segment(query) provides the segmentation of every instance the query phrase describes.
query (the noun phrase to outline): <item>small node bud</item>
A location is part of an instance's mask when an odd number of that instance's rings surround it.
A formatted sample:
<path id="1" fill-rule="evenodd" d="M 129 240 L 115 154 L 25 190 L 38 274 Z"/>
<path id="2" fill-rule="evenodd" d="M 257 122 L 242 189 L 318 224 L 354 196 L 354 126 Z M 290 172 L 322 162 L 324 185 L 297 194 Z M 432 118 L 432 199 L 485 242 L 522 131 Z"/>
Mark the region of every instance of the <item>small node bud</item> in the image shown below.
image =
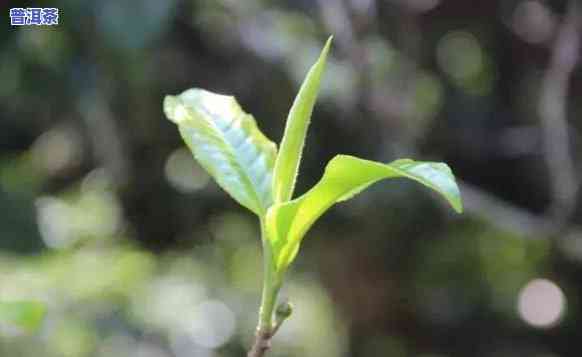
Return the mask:
<path id="1" fill-rule="evenodd" d="M 282 321 L 288 318 L 292 314 L 293 310 L 293 306 L 290 302 L 286 301 L 279 304 L 276 309 L 276 320 L 278 321 Z"/>

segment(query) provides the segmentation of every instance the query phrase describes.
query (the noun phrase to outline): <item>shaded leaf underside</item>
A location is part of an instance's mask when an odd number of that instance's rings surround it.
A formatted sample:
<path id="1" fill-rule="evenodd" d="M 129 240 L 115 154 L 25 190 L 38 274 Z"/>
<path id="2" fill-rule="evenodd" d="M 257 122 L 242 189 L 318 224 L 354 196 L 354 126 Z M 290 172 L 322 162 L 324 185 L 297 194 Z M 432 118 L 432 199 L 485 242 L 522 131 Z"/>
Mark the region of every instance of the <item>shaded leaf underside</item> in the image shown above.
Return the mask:
<path id="1" fill-rule="evenodd" d="M 223 189 L 229 193 L 236 201 L 258 215 L 263 215 L 273 201 L 271 187 L 272 173 L 276 156 L 276 146 L 259 130 L 253 117 L 243 111 L 233 97 L 217 94 L 201 89 L 190 89 L 177 96 L 167 96 L 164 101 L 164 110 L 168 118 L 177 124 L 182 137 L 197 160 L 209 173 Z"/>

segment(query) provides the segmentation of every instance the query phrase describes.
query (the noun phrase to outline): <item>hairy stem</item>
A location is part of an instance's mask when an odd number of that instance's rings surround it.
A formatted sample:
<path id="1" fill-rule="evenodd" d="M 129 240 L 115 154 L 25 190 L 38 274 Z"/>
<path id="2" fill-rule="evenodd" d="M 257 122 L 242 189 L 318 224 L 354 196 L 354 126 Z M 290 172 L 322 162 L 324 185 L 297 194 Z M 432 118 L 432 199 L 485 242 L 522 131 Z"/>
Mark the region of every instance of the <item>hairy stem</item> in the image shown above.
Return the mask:
<path id="1" fill-rule="evenodd" d="M 254 342 L 252 347 L 248 353 L 248 357 L 260 357 L 264 356 L 271 346 L 271 339 L 276 331 L 273 324 L 273 315 L 278 293 L 281 283 L 276 275 L 275 268 L 273 263 L 271 246 L 270 245 L 263 220 L 261 218 L 261 234 L 263 253 L 264 265 L 262 298 L 259 313 L 259 319 Z"/>

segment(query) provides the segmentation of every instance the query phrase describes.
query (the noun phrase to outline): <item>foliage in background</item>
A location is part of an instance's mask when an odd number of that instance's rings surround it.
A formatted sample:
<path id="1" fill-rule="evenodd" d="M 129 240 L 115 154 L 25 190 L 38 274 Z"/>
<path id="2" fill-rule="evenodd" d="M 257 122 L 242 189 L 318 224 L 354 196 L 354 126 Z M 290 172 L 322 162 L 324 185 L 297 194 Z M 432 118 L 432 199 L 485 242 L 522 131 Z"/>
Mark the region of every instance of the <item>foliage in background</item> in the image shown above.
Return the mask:
<path id="1" fill-rule="evenodd" d="M 4 302 L 0 303 L 0 325 L 6 329 L 14 329 L 17 333 L 20 329 L 21 332 L 32 332 L 37 329 L 41 323 L 46 311 L 45 306 L 41 303 L 29 301 L 19 301 L 15 302 Z"/>

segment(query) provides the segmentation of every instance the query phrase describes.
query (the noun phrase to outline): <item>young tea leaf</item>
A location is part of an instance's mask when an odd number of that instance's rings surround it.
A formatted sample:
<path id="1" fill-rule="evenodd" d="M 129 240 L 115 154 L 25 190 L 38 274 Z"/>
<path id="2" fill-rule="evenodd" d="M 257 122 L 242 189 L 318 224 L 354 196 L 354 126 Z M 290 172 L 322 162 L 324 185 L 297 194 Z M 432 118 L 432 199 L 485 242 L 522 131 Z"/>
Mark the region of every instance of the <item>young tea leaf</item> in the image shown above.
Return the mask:
<path id="1" fill-rule="evenodd" d="M 14 329 L 26 332 L 31 332 L 38 328 L 42 321 L 46 312 L 46 308 L 43 304 L 36 302 L 0 302 L 0 328 L 4 326 L 10 329 Z"/>
<path id="2" fill-rule="evenodd" d="M 386 164 L 379 163 L 350 156 L 338 155 L 328 163 L 323 176 L 317 184 L 301 197 L 286 203 L 276 204 L 268 210 L 266 224 L 275 259 L 275 263 L 278 271 L 284 271 L 294 259 L 304 236 L 313 223 L 329 208 L 337 202 L 348 199 L 374 183 L 382 179 L 404 177 L 418 182 L 434 190 L 443 196 L 455 210 L 460 213 L 462 208 L 460 193 L 450 168 L 445 163 L 421 162 L 405 159 Z"/>
<path id="3" fill-rule="evenodd" d="M 235 200 L 261 217 L 273 201 L 271 187 L 272 173 L 276 156 L 276 146 L 259 130 L 253 117 L 244 112 L 233 97 L 217 94 L 201 89 L 190 89 L 177 96 L 167 96 L 164 100 L 164 111 L 169 120 L 177 124 L 182 137 L 198 162 L 204 167 L 223 189 L 229 193 Z"/>
<path id="4" fill-rule="evenodd" d="M 316 101 L 319 89 L 321 79 L 325 66 L 328 53 L 331 45 L 332 37 L 330 37 L 324 47 L 317 62 L 310 69 L 294 101 L 287 118 L 285 131 L 280 146 L 280 150 L 276 160 L 273 178 L 273 188 L 274 198 L 276 203 L 288 201 L 292 197 L 306 135 L 314 105 Z"/>

